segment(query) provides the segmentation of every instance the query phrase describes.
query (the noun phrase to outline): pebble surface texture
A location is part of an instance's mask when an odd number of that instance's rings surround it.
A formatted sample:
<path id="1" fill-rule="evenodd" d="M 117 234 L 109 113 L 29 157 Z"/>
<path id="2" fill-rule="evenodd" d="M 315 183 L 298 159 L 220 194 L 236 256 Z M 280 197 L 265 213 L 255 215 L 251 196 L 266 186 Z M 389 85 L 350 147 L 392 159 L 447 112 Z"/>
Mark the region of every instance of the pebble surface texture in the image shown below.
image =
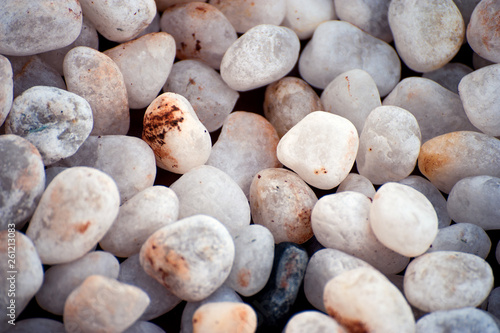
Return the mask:
<path id="1" fill-rule="evenodd" d="M 317 311 L 303 311 L 293 316 L 288 322 L 284 329 L 283 333 L 301 333 L 305 332 L 312 333 L 329 333 L 333 332 L 338 333 L 348 333 L 339 323 L 329 316 Z"/>
<path id="2" fill-rule="evenodd" d="M 424 333 L 431 332 L 435 333 L 458 332 L 465 332 L 498 333 L 500 330 L 496 323 L 496 319 L 483 310 L 471 307 L 464 307 L 466 308 L 444 311 L 436 311 L 426 315 L 417 321 L 416 326 L 416 333 Z"/>
<path id="3" fill-rule="evenodd" d="M 0 126 L 2 126 L 9 112 L 12 105 L 13 99 L 13 71 L 12 66 L 8 58 L 0 55 Z"/>
<path id="4" fill-rule="evenodd" d="M 223 333 L 227 332 L 252 333 L 256 331 L 257 325 L 257 316 L 252 307 L 244 303 L 226 302 L 212 302 L 200 306 L 193 315 L 193 333 Z"/>
<path id="5" fill-rule="evenodd" d="M 337 19 L 337 16 L 335 12 L 335 6 L 333 2 L 328 0 L 314 0 L 308 1 L 305 7 L 303 0 L 286 0 L 286 15 L 281 25 L 291 28 L 301 40 L 308 39 L 313 35 L 314 31 L 318 25 L 326 21 Z"/>
<path id="6" fill-rule="evenodd" d="M 500 36 L 498 33 L 498 18 L 500 14 L 500 3 L 495 0 L 483 0 L 478 3 L 470 17 L 470 22 L 467 28 L 467 40 L 472 49 L 481 57 L 493 62 L 500 62 Z"/>

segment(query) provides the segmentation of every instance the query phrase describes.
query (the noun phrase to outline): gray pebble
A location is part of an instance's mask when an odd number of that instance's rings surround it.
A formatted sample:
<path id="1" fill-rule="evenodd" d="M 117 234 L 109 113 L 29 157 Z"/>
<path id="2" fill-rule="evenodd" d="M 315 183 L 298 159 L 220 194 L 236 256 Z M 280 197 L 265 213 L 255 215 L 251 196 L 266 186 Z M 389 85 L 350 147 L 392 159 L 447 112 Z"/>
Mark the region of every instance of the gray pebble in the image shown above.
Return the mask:
<path id="1" fill-rule="evenodd" d="M 350 173 L 339 185 L 337 189 L 336 193 L 347 191 L 352 191 L 361 193 L 367 196 L 368 198 L 373 199 L 374 195 L 375 195 L 376 191 L 373 185 L 369 179 L 361 175 L 354 173 Z"/>
<path id="2" fill-rule="evenodd" d="M 14 322 L 16 326 L 12 326 L 10 330 L 7 331 L 10 333 L 31 333 L 35 332 L 40 333 L 66 333 L 63 323 L 56 320 L 45 318 L 29 318 Z"/>
<path id="3" fill-rule="evenodd" d="M 491 241 L 487 234 L 481 227 L 474 224 L 466 223 L 457 223 L 439 230 L 436 237 L 427 253 L 438 251 L 455 251 L 469 253 L 477 255 L 485 260 L 491 249 Z"/>
<path id="4" fill-rule="evenodd" d="M 495 287 L 491 292 L 488 298 L 487 307 L 487 311 L 492 315 L 497 318 L 500 318 L 500 287 Z"/>
<path id="5" fill-rule="evenodd" d="M 1 55 L 0 56 L 0 128 L 5 120 L 11 108 L 13 99 L 13 70 L 9 59 Z"/>
<path id="6" fill-rule="evenodd" d="M 449 63 L 444 66 L 436 70 L 429 72 L 423 74 L 422 77 L 425 78 L 430 79 L 441 85 L 451 91 L 458 94 L 458 86 L 460 81 L 465 75 L 470 74 L 473 70 L 465 64 L 459 63 Z"/>
<path id="7" fill-rule="evenodd" d="M 416 324 L 416 333 L 457 333 L 461 332 L 476 333 L 498 333 L 500 330 L 495 321 L 488 313 L 482 310 L 471 307 L 465 307 L 465 308 L 443 311 L 435 311 L 419 319 Z"/>

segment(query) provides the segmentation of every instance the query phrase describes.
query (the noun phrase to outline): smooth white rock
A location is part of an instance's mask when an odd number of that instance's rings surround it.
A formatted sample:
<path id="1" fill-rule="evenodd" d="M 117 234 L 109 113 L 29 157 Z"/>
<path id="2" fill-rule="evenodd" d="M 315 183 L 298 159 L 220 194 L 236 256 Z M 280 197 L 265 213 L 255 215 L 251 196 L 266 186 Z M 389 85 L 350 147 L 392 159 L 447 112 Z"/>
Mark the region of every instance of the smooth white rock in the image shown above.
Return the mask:
<path id="1" fill-rule="evenodd" d="M 320 312 L 316 311 L 309 310 L 300 312 L 292 316 L 288 321 L 282 333 L 301 333 L 305 332 L 312 333 L 327 333 L 331 332 L 342 333 L 346 333 L 345 329 L 336 321 L 331 317 Z"/>
<path id="2" fill-rule="evenodd" d="M 450 226 L 445 227 L 439 230 L 437 235 L 431 246 L 427 251 L 427 253 L 439 251 L 454 251 L 474 254 L 484 259 L 488 256 L 491 248 L 491 241 L 487 233 L 479 226 L 469 223 L 457 223 Z"/>
<path id="3" fill-rule="evenodd" d="M 498 17 L 500 14 L 500 3 L 495 0 L 481 0 L 475 7 L 470 17 L 470 21 L 467 27 L 467 41 L 473 51 L 483 58 L 496 63 L 500 62 L 500 38 L 498 34 Z"/>
<path id="4" fill-rule="evenodd" d="M 452 62 L 454 63 L 449 63 L 442 67 L 436 70 L 427 73 L 423 73 L 422 77 L 432 80 L 451 91 L 458 94 L 458 86 L 462 78 L 473 71 L 473 69 L 466 65 L 458 62 Z"/>
<path id="5" fill-rule="evenodd" d="M 0 127 L 2 126 L 10 111 L 12 105 L 13 99 L 13 71 L 12 66 L 8 58 L 0 55 Z"/>
<path id="6" fill-rule="evenodd" d="M 299 0 L 286 0 L 286 15 L 281 25 L 291 28 L 298 36 L 302 40 L 309 39 L 318 25 L 326 21 L 337 19 L 337 16 L 335 10 L 334 2 L 329 0 L 310 0 L 306 2 Z"/>
<path id="7" fill-rule="evenodd" d="M 495 319 L 485 311 L 471 307 L 465 307 L 465 308 L 443 311 L 435 311 L 419 319 L 416 324 L 416 333 L 426 333 L 431 332 L 436 333 L 459 332 L 471 332 L 492 333 L 496 333 L 500 332 L 500 329 Z"/>
<path id="8" fill-rule="evenodd" d="M 336 193 L 347 191 L 352 191 L 361 193 L 368 197 L 368 198 L 373 199 L 374 195 L 375 195 L 376 191 L 373 185 L 369 179 L 361 175 L 354 173 L 350 173 L 339 185 L 337 189 Z"/>

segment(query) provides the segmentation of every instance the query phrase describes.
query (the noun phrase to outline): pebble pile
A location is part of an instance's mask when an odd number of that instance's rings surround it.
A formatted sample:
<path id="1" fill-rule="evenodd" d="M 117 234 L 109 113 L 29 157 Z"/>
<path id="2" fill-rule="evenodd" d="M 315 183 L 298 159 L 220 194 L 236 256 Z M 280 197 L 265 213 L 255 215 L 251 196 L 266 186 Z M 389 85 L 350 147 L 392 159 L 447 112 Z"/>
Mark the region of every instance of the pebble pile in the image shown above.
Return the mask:
<path id="1" fill-rule="evenodd" d="M 252 333 L 256 332 L 311 333 L 405 332 L 412 333 L 479 332 L 500 333 L 500 219 L 500 36 L 498 32 L 500 0 L 252 0 L 150 0 L 108 1 L 74 0 L 5 0 L 0 11 L 0 246 L 0 332 L 133 333 Z"/>

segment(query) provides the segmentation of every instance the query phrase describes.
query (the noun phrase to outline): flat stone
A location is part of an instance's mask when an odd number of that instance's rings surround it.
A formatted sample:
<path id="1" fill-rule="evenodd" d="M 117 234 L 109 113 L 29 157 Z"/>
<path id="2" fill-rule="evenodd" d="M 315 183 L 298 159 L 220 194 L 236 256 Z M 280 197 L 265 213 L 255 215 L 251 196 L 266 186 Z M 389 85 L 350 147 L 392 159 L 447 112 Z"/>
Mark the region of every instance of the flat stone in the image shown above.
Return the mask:
<path id="1" fill-rule="evenodd" d="M 246 91 L 261 87 L 280 79 L 289 73 L 295 65 L 299 56 L 300 44 L 298 37 L 291 29 L 284 27 L 268 24 L 260 24 L 250 29 L 233 43 L 227 50 L 223 56 L 220 68 L 221 77 L 231 88 L 240 91 Z M 284 2 L 284 0 L 280 1 L 273 1 L 273 3 Z M 230 1 L 233 3 L 242 1 Z M 254 1 L 262 3 L 264 1 Z M 241 11 L 240 7 L 237 11 Z"/>
<path id="2" fill-rule="evenodd" d="M 285 17 L 281 25 L 291 28 L 301 40 L 309 39 L 313 35 L 314 31 L 318 25 L 326 21 L 337 19 L 334 2 L 327 0 L 316 0 L 308 1 L 306 5 L 302 0 L 286 0 L 286 12 Z"/>
<path id="3" fill-rule="evenodd" d="M 481 57 L 496 63 L 500 61 L 500 39 L 496 31 L 497 27 L 498 18 L 500 14 L 500 5 L 497 1 L 491 0 L 485 0 L 478 3 L 470 17 L 470 22 L 467 28 L 467 40 L 471 48 Z"/>
<path id="4" fill-rule="evenodd" d="M 277 147 L 277 156 L 280 162 L 295 172 L 305 181 L 312 186 L 322 189 L 330 189 L 339 185 L 348 175 L 353 165 L 358 149 L 359 139 L 355 126 L 346 118 L 323 111 L 317 111 L 309 114 L 287 132 L 281 139 Z"/>
<path id="5" fill-rule="evenodd" d="M 445 65 L 456 55 L 462 45 L 465 35 L 465 26 L 461 13 L 452 0 L 436 2 L 432 0 L 424 0 L 416 2 L 397 0 L 390 3 L 388 14 L 389 24 L 393 35 L 396 48 L 400 57 L 409 68 L 417 72 L 427 72 L 435 70 Z"/>
<path id="6" fill-rule="evenodd" d="M 157 96 L 165 83 L 172 67 L 175 56 L 175 42 L 172 36 L 163 32 L 149 34 L 104 51 L 104 54 L 110 57 L 117 65 L 123 75 L 123 79 L 126 87 L 129 107 L 133 109 L 139 109 L 147 107 Z"/>
<path id="7" fill-rule="evenodd" d="M 473 69 L 466 65 L 461 63 L 455 62 L 457 63 L 448 63 L 444 66 L 440 68 L 430 72 L 425 73 L 421 76 L 424 78 L 430 79 L 451 91 L 458 94 L 458 87 L 459 83 L 463 77 L 471 73 Z"/>
<path id="8" fill-rule="evenodd" d="M 97 251 L 93 251 L 76 260 L 65 264 L 56 265 L 49 268 L 45 272 L 43 285 L 37 293 L 36 298 L 38 305 L 46 311 L 58 315 L 63 315 L 65 302 L 70 293 L 84 281 L 88 277 L 92 275 L 100 275 L 115 279 L 118 277 L 120 265 L 117 259 L 110 252 Z"/>
<path id="9" fill-rule="evenodd" d="M 271 168 L 262 170 L 255 176 L 250 189 L 250 204 L 252 212 L 252 219 L 255 224 L 263 225 L 270 230 L 274 238 L 274 243 L 289 242 L 301 244 L 310 239 L 313 235 L 313 230 L 311 226 L 311 212 L 318 199 L 313 191 L 298 175 L 291 171 L 281 168 Z"/>
<path id="10" fill-rule="evenodd" d="M 30 55 L 52 50 L 69 45 L 78 37 L 82 26 L 82 8 L 78 0 L 64 0 L 57 3 L 47 0 L 36 1 L 24 0 L 10 0 L 3 3 L 3 9 L 0 15 L 0 54 L 17 56 Z"/>
<path id="11" fill-rule="evenodd" d="M 8 58 L 0 55 L 0 128 L 5 120 L 11 108 L 13 100 L 13 71 L 12 66 Z"/>
<path id="12" fill-rule="evenodd" d="M 404 286 L 405 296 L 410 303 L 421 310 L 429 312 L 479 306 L 488 296 L 493 286 L 493 273 L 489 264 L 478 256 L 468 253 L 449 251 L 438 251 L 425 254 L 413 260 L 408 266 L 405 272 Z"/>
<path id="13" fill-rule="evenodd" d="M 188 100 L 181 95 L 167 92 L 157 97 L 148 107 L 144 115 L 142 139 L 148 143 L 153 150 L 155 154 L 157 166 L 168 171 L 176 173 L 183 174 L 195 167 L 205 164 L 211 152 L 211 138 L 209 132 L 200 121 Z"/>
<path id="14" fill-rule="evenodd" d="M 363 194 L 369 198 L 373 199 L 374 195 L 375 195 L 376 191 L 373 185 L 369 179 L 363 176 L 356 173 L 351 173 L 338 185 L 336 193 L 347 191 L 351 191 L 358 192 Z"/>
<path id="15" fill-rule="evenodd" d="M 207 215 L 195 215 L 166 226 L 158 230 L 143 244 L 140 254 L 141 265 L 147 274 L 153 277 L 179 298 L 189 301 L 200 301 L 207 297 L 220 287 L 229 275 L 233 263 L 235 250 L 232 237 L 222 223 Z"/>
<path id="16" fill-rule="evenodd" d="M 65 328 L 67 332 L 81 332 L 85 333 L 89 332 L 122 332 L 136 321 L 141 315 L 149 304 L 149 298 L 145 292 L 138 288 L 101 275 L 91 275 L 84 280 L 82 284 L 78 287 L 69 295 L 65 305 L 63 318 Z"/>
<path id="17" fill-rule="evenodd" d="M 6 121 L 6 133 L 16 134 L 30 141 L 39 151 L 45 165 L 49 165 L 74 154 L 88 137 L 92 130 L 93 122 L 92 109 L 88 102 L 78 95 L 58 88 L 42 86 L 36 86 L 27 90 L 14 100 L 11 111 Z"/>
<path id="18" fill-rule="evenodd" d="M 45 318 L 29 318 L 14 322 L 16 326 L 12 326 L 8 332 L 19 333 L 28 333 L 32 332 L 45 333 L 66 333 L 63 323 L 56 320 Z"/>
<path id="19" fill-rule="evenodd" d="M 73 167 L 60 173 L 49 185 L 42 196 L 25 234 L 32 239 L 37 249 L 39 256 L 44 264 L 57 264 L 70 262 L 81 257 L 95 246 L 111 226 L 118 213 L 120 203 L 118 189 L 111 177 L 96 169 L 85 167 Z"/>
<path id="20" fill-rule="evenodd" d="M 64 75 L 68 91 L 75 93 L 86 99 L 90 105 L 92 109 L 94 120 L 94 125 L 91 135 L 95 135 L 126 134 L 129 130 L 130 122 L 129 108 L 126 88 L 122 74 L 114 61 L 104 54 L 92 48 L 84 46 L 79 46 L 70 50 L 66 55 L 64 59 L 63 66 Z"/>
<path id="21" fill-rule="evenodd" d="M 27 222 L 34 212 L 45 188 L 45 174 L 42 158 L 35 146 L 25 139 L 19 136 L 11 134 L 0 135 L 0 156 L 4 156 L 0 161 L 0 173 L 1 177 L 0 188 L 0 230 L 8 229 L 8 223 L 13 223 L 19 229 Z"/>
<path id="22" fill-rule="evenodd" d="M 163 88 L 164 92 L 173 92 L 184 96 L 191 104 L 199 119 L 209 132 L 215 131 L 221 127 L 226 118 L 233 109 L 239 97 L 239 93 L 228 86 L 222 79 L 219 73 L 208 65 L 196 60 L 183 60 L 175 63 Z"/>
<path id="23" fill-rule="evenodd" d="M 252 333 L 256 331 L 257 327 L 257 315 L 251 306 L 244 303 L 226 302 L 212 302 L 200 306 L 193 315 L 193 333 L 216 333 L 231 332 Z"/>
<path id="24" fill-rule="evenodd" d="M 301 53 L 299 61 L 299 71 L 302 78 L 316 88 L 323 89 L 334 79 L 339 75 L 351 69 L 362 69 L 369 73 L 375 81 L 381 96 L 387 95 L 396 85 L 400 81 L 401 64 L 396 51 L 387 43 L 370 35 L 348 22 L 332 20 L 322 23 L 317 27 L 313 36 Z"/>
<path id="25" fill-rule="evenodd" d="M 305 332 L 314 333 L 330 333 L 328 332 L 346 333 L 347 331 L 336 321 L 331 317 L 320 312 L 316 311 L 303 311 L 294 315 L 287 323 L 282 333 L 301 333 Z"/>
<path id="26" fill-rule="evenodd" d="M 500 332 L 500 330 L 495 321 L 488 313 L 482 310 L 471 307 L 466 307 L 466 308 L 443 311 L 435 311 L 421 318 L 416 324 L 416 333 L 435 332 L 435 333 L 458 332 L 473 332 L 496 333 Z"/>

